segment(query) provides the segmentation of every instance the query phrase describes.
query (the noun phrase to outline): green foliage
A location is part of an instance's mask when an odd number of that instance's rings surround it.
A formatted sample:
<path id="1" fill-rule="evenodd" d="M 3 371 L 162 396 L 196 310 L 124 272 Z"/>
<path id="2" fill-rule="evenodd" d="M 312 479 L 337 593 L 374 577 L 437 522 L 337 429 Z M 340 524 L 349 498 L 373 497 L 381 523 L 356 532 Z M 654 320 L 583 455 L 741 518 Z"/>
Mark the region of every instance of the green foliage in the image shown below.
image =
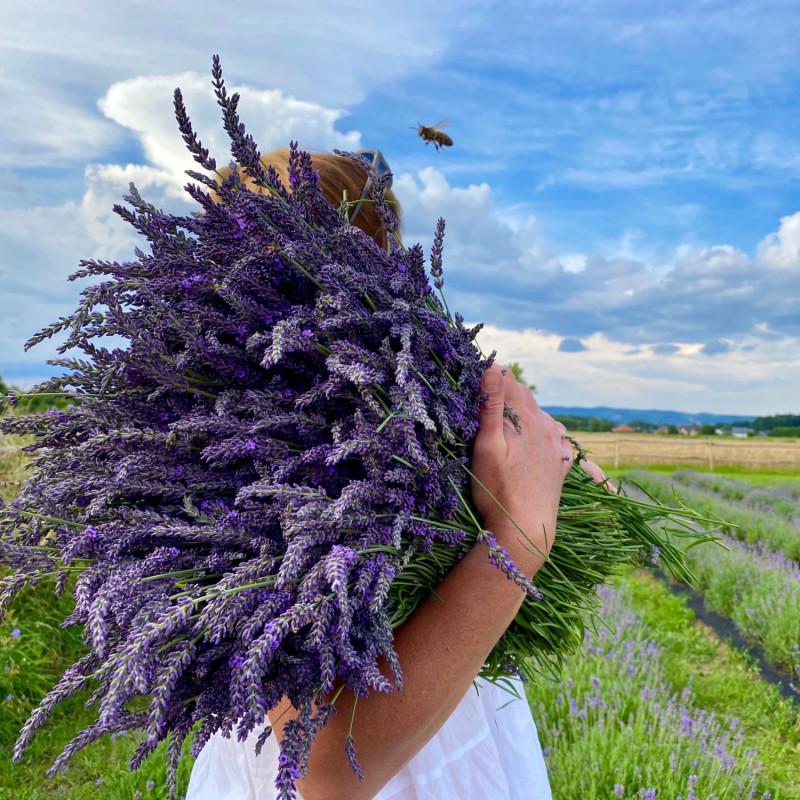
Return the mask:
<path id="1" fill-rule="evenodd" d="M 669 475 L 655 473 L 649 470 L 634 470 L 627 476 L 660 502 L 676 504 L 676 497 L 697 511 L 723 521 L 722 530 L 731 536 L 754 545 L 762 541 L 773 549 L 780 550 L 786 558 L 800 560 L 800 537 L 795 526 L 791 521 L 767 514 L 761 509 L 743 507 L 732 502 L 743 499 L 747 493 L 741 486 L 725 481 L 724 476 L 719 476 L 719 497 L 697 488 L 683 484 L 675 485 Z"/>
<path id="2" fill-rule="evenodd" d="M 634 420 L 627 423 L 630 427 L 637 431 L 649 433 L 655 433 L 661 426 L 655 423 L 649 422 L 642 420 Z"/>
<path id="3" fill-rule="evenodd" d="M 101 797 L 105 800 L 131 800 L 139 792 L 142 800 L 164 800 L 168 795 L 165 783 L 165 746 L 161 746 L 139 771 L 131 773 L 126 767 L 140 738 L 132 734 L 103 739 L 76 756 L 67 772 L 50 779 L 44 773 L 74 735 L 95 720 L 97 711 L 83 707 L 90 695 L 89 689 L 62 704 L 49 724 L 38 732 L 20 764 L 11 763 L 12 748 L 20 729 L 32 710 L 63 673 L 84 651 L 79 628 L 62 629 L 59 624 L 71 612 L 74 602 L 69 590 L 59 598 L 55 596 L 53 580 L 44 580 L 36 588 L 23 591 L 14 601 L 0 628 L 0 800 L 87 800 Z M 187 752 L 179 772 L 179 794 L 184 793 L 192 763 Z"/>
<path id="4" fill-rule="evenodd" d="M 110 800 L 129 800 L 141 792 L 141 800 L 161 800 L 167 796 L 163 747 L 138 772 L 130 773 L 126 767 L 137 741 L 132 734 L 102 741 L 76 756 L 68 772 L 49 780 L 43 773 L 74 734 L 93 720 L 95 711 L 82 707 L 89 692 L 64 704 L 48 726 L 39 731 L 21 764 L 11 764 L 10 754 L 16 734 L 45 689 L 84 651 L 75 629 L 63 630 L 58 625 L 71 608 L 71 595 L 56 598 L 49 582 L 18 596 L 0 630 L 0 800 L 81 800 L 100 797 Z M 676 693 L 691 685 L 696 707 L 741 718 L 745 749 L 757 748 L 763 765 L 759 793 L 769 786 L 774 800 L 800 800 L 800 727 L 796 709 L 757 677 L 745 657 L 725 647 L 696 624 L 691 611 L 644 571 L 632 571 L 625 576 L 627 602 L 638 611 L 645 626 L 641 635 L 653 638 L 664 651 L 658 660 L 649 661 L 647 670 L 672 683 Z M 611 791 L 581 794 L 580 782 L 596 780 L 595 762 L 608 769 L 607 779 L 617 780 L 616 767 L 634 775 L 636 766 L 653 770 L 669 756 L 662 743 L 650 746 L 646 705 L 632 688 L 628 675 L 619 675 L 611 691 L 629 696 L 634 721 L 627 732 L 585 725 L 562 704 L 560 725 L 571 725 L 571 732 L 563 740 L 569 744 L 550 756 L 555 800 L 585 797 L 614 800 Z M 572 695 L 579 698 L 591 689 L 593 677 L 612 683 L 603 655 L 596 653 L 570 660 L 562 679 L 573 681 Z M 540 681 L 531 694 L 543 746 L 557 746 L 552 737 L 557 717 L 542 718 L 542 703 L 550 710 L 556 705 L 558 689 Z M 7 437 L 0 444 L 11 449 L 0 453 L 0 484 L 22 478 L 26 456 L 15 449 L 23 440 Z M 787 475 L 738 473 L 767 486 L 786 482 Z M 185 792 L 192 759 L 184 758 L 179 775 L 179 794 Z M 789 642 L 792 632 L 776 625 L 772 635 Z M 730 787 L 719 793 L 719 797 L 736 798 Z M 17 491 L 10 485 L 3 496 L 8 501 Z M 769 591 L 784 591 L 777 585 Z"/>
<path id="5" fill-rule="evenodd" d="M 531 392 L 536 393 L 536 388 L 535 384 L 527 384 L 523 374 L 523 369 L 519 362 L 513 362 L 507 365 L 518 382 L 527 385 Z"/>
<path id="6" fill-rule="evenodd" d="M 637 471 L 630 477 L 654 496 L 668 502 L 670 494 L 701 509 L 707 513 L 723 517 L 737 525 L 728 527 L 732 537 L 725 540 L 727 549 L 699 547 L 686 551 L 689 563 L 697 579 L 696 587 L 702 593 L 709 608 L 731 619 L 746 638 L 762 646 L 769 661 L 790 674 L 800 675 L 800 663 L 797 647 L 800 642 L 800 585 L 796 560 L 800 559 L 800 540 L 795 524 L 763 511 L 744 509 L 732 503 L 684 486 L 675 487 L 667 478 Z M 743 547 L 737 540 L 743 540 L 749 544 Z"/>
<path id="7" fill-rule="evenodd" d="M 792 427 L 784 427 L 782 426 L 773 428 L 768 432 L 768 436 L 773 437 L 800 438 L 800 426 Z"/>
<path id="8" fill-rule="evenodd" d="M 761 417 L 756 418 L 749 426 L 755 431 L 766 431 L 768 432 L 777 428 L 786 427 L 790 427 L 795 428 L 800 427 L 800 415 L 790 414 L 777 415 Z"/>
<path id="9" fill-rule="evenodd" d="M 609 432 L 614 428 L 614 423 L 610 421 L 594 417 L 566 416 L 554 416 L 554 419 L 564 424 L 568 431 Z"/>
<path id="10" fill-rule="evenodd" d="M 701 424 L 699 431 L 700 435 L 708 436 L 712 435 L 716 435 L 716 426 L 712 424 Z"/>
<path id="11" fill-rule="evenodd" d="M 41 413 L 51 408 L 64 408 L 71 404 L 70 400 L 62 396 L 54 396 L 50 394 L 37 394 L 33 392 L 27 392 L 12 385 L 7 385 L 0 376 L 0 416 L 10 412 L 20 414 Z M 9 398 L 9 393 L 16 396 L 13 405 Z"/>

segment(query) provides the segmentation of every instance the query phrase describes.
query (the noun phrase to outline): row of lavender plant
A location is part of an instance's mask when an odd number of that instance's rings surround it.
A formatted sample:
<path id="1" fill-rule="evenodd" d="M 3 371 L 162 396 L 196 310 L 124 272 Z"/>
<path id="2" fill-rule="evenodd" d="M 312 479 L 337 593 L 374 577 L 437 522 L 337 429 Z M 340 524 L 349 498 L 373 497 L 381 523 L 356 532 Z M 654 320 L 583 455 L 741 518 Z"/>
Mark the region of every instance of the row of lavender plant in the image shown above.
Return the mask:
<path id="1" fill-rule="evenodd" d="M 608 587 L 600 590 L 604 603 L 603 620 L 606 627 L 586 636 L 582 655 L 569 664 L 559 685 L 537 693 L 532 705 L 546 756 L 554 797 L 643 800 L 697 800 L 701 798 L 724 800 L 771 796 L 771 789 L 759 783 L 757 754 L 744 746 L 742 729 L 737 719 L 721 719 L 699 708 L 689 688 L 678 694 L 666 678 L 661 659 L 663 651 L 636 612 L 632 610 L 624 586 L 619 590 Z"/>
<path id="2" fill-rule="evenodd" d="M 696 587 L 702 593 L 709 608 L 730 618 L 746 638 L 762 646 L 768 659 L 777 666 L 800 678 L 800 561 L 787 557 L 785 550 L 774 549 L 774 541 L 745 541 L 725 535 L 720 543 L 724 548 L 692 548 L 687 551 L 687 557 L 697 580 Z M 635 480 L 650 492 L 665 499 L 670 483 L 663 477 L 652 473 L 636 472 Z M 749 540 L 753 534 L 744 527 L 735 532 Z M 696 502 L 693 494 L 688 502 Z"/>
<path id="3" fill-rule="evenodd" d="M 724 476 L 708 473 L 702 473 L 689 469 L 675 471 L 672 479 L 687 487 L 700 489 L 728 502 L 733 502 L 745 508 L 767 512 L 800 525 L 800 484 L 788 482 L 783 485 L 769 489 L 762 487 L 754 487 L 742 481 L 736 481 Z"/>
<path id="4" fill-rule="evenodd" d="M 635 470 L 628 477 L 654 497 L 664 502 L 674 502 L 677 495 L 687 505 L 701 512 L 724 520 L 723 529 L 732 537 L 754 544 L 763 543 L 771 549 L 779 550 L 789 559 L 800 560 L 800 528 L 798 521 L 767 513 L 762 509 L 748 508 L 728 502 L 716 495 L 697 487 L 696 479 L 683 478 L 676 472 L 680 485 L 676 486 L 671 477 L 643 470 Z M 720 481 L 719 486 L 724 489 L 726 485 Z"/>
<path id="5" fill-rule="evenodd" d="M 708 607 L 730 618 L 748 639 L 763 646 L 767 659 L 800 679 L 800 563 L 786 558 L 781 552 L 768 549 L 763 543 L 751 544 L 726 537 L 721 542 L 728 548 L 727 552 L 715 553 L 707 549 L 693 550 L 687 553 L 698 581 L 698 586 Z"/>

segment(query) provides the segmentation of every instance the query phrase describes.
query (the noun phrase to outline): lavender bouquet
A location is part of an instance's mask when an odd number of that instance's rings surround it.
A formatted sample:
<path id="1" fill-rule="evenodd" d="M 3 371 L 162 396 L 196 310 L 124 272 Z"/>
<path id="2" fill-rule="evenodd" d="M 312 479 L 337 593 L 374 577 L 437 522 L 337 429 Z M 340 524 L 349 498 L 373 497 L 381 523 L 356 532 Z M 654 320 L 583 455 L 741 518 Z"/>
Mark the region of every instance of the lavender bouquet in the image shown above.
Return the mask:
<path id="1" fill-rule="evenodd" d="M 69 333 L 60 351 L 84 354 L 55 360 L 66 372 L 36 389 L 71 399 L 69 407 L 2 419 L 2 431 L 33 435 L 34 471 L 17 499 L 0 512 L 0 559 L 10 569 L 0 585 L 0 612 L 17 592 L 46 575 L 56 575 L 58 591 L 73 588 L 76 608 L 63 625 L 82 625 L 87 651 L 32 713 L 15 745 L 16 760 L 59 702 L 88 686 L 98 719 L 67 746 L 50 771 L 61 769 L 78 750 L 105 734 L 140 728 L 143 737 L 130 766 L 135 769 L 163 739 L 168 739 L 168 780 L 173 785 L 183 742 L 192 732 L 195 754 L 215 731 L 246 737 L 285 695 L 301 713 L 285 727 L 277 786 L 281 797 L 292 798 L 315 735 L 335 708 L 335 687 L 348 686 L 357 694 L 402 689 L 402 668 L 393 649 L 393 632 L 477 540 L 487 541 L 491 560 L 528 591 L 528 600 L 484 667 L 486 677 L 551 670 L 582 641 L 585 614 L 599 605 L 594 587 L 624 564 L 642 564 L 659 551 L 664 565 L 686 578 L 683 555 L 653 523 L 692 515 L 608 492 L 575 467 L 566 480 L 555 547 L 533 584 L 519 572 L 476 517 L 468 495 L 469 449 L 478 425 L 480 375 L 488 364 L 459 315 L 451 316 L 431 288 L 421 247 L 402 248 L 384 195 L 386 176 L 373 175 L 373 200 L 390 236 L 386 250 L 348 223 L 348 203 L 336 209 L 323 198 L 308 154 L 291 147 L 290 192 L 260 162 L 257 147 L 237 117 L 238 95 L 228 95 L 215 58 L 212 80 L 237 165 L 267 192 L 247 191 L 236 169 L 221 183 L 207 177 L 217 166 L 197 139 L 177 89 L 174 106 L 183 139 L 203 170 L 186 189 L 200 209 L 187 217 L 165 214 L 143 200 L 133 187 L 117 212 L 146 238 L 150 247 L 125 264 L 86 260 L 74 277 L 98 277 L 74 313 L 36 335 L 28 347 L 63 330 Z M 443 225 L 439 222 L 429 266 L 435 288 L 441 290 Z M 383 655 L 391 666 L 391 682 L 376 667 Z M 342 743 L 356 770 L 352 736 Z M 708 538 L 678 525 L 682 535 Z"/>

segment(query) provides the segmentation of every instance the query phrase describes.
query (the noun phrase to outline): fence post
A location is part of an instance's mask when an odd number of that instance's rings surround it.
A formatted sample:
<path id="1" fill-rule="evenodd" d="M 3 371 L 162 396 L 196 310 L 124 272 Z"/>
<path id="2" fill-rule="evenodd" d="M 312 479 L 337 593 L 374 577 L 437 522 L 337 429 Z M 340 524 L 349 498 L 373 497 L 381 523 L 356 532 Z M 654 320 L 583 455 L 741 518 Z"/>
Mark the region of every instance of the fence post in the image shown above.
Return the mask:
<path id="1" fill-rule="evenodd" d="M 712 472 L 714 471 L 713 442 L 710 438 L 708 441 L 708 459 L 709 471 Z"/>
<path id="2" fill-rule="evenodd" d="M 619 437 L 615 437 L 615 446 L 614 465 L 616 470 L 620 469 L 619 468 L 619 452 L 620 448 L 619 443 Z"/>

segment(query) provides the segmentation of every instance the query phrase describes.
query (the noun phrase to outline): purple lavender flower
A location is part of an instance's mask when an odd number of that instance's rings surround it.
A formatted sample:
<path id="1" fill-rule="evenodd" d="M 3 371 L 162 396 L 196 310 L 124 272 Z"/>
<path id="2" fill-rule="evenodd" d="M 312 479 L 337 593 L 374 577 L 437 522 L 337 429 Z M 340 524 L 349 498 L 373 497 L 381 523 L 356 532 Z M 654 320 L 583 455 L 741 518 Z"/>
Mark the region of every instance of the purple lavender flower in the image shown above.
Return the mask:
<path id="1" fill-rule="evenodd" d="M 469 329 L 432 294 L 421 247 L 381 246 L 353 227 L 323 198 L 311 157 L 290 145 L 289 191 L 259 159 L 259 151 L 238 117 L 238 96 L 228 94 L 215 58 L 212 81 L 237 165 L 265 192 L 246 191 L 236 169 L 220 184 L 200 172 L 187 190 L 202 212 L 179 217 L 157 210 L 132 189 L 116 212 L 149 242 L 128 264 L 84 261 L 75 277 L 94 278 L 75 312 L 31 338 L 29 347 L 62 331 L 67 335 L 55 364 L 65 370 L 39 390 L 67 394 L 75 402 L 59 414 L 3 417 L 0 431 L 34 436 L 34 472 L 18 498 L 0 512 L 0 561 L 13 571 L 0 585 L 0 614 L 14 595 L 45 573 L 60 573 L 59 586 L 75 571 L 75 608 L 64 623 L 80 625 L 91 652 L 68 670 L 27 721 L 13 753 L 16 760 L 56 705 L 92 683 L 97 720 L 69 744 L 54 766 L 102 736 L 140 728 L 144 733 L 131 762 L 137 767 L 161 741 L 167 740 L 167 781 L 173 786 L 183 739 L 198 725 L 193 747 L 201 747 L 216 730 L 243 736 L 265 722 L 267 712 L 288 695 L 299 711 L 281 741 L 278 790 L 291 798 L 317 730 L 334 710 L 319 700 L 338 680 L 359 695 L 403 686 L 392 634 L 469 548 L 482 541 L 492 562 L 528 593 L 527 602 L 483 669 L 489 678 L 534 668 L 530 653 L 550 668 L 581 643 L 582 611 L 595 611 L 594 585 L 626 563 L 638 563 L 656 535 L 637 506 L 596 486 L 580 469 L 570 471 L 560 534 L 534 585 L 476 519 L 469 495 L 469 449 L 478 429 L 480 376 L 489 363 L 473 343 L 479 328 Z M 180 92 L 175 93 L 175 114 L 186 145 L 203 170 L 217 169 L 192 129 Z M 398 223 L 384 199 L 385 178 L 375 178 L 373 201 L 390 235 Z M 434 286 L 441 289 L 444 222 L 439 221 L 430 262 Z M 680 552 L 663 542 L 661 560 L 682 572 Z M 355 742 L 347 740 L 344 750 L 355 770 Z M 133 714 L 131 701 L 144 697 L 149 705 Z M 385 658 L 391 680 L 377 667 Z"/>

